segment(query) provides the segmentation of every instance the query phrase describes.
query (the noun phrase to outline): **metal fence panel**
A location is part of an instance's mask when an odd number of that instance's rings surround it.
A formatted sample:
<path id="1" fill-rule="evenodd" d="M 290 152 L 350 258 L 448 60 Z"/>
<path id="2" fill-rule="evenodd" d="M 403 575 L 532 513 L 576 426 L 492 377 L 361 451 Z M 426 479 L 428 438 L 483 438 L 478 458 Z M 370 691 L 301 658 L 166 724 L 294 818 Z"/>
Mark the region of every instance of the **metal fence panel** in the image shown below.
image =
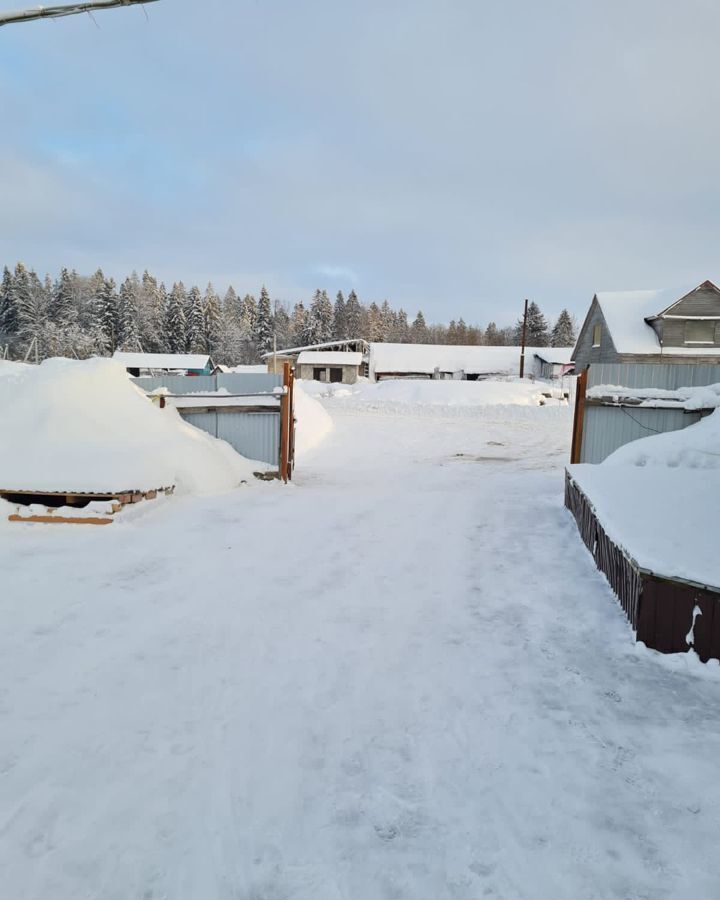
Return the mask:
<path id="1" fill-rule="evenodd" d="M 276 387 L 283 386 L 283 376 L 269 373 L 222 373 L 217 375 L 217 389 L 223 388 L 232 394 L 271 392 Z"/>
<path id="2" fill-rule="evenodd" d="M 621 446 L 635 440 L 654 434 L 682 429 L 700 420 L 702 414 L 695 412 L 687 412 L 681 409 L 671 409 L 638 407 L 598 406 L 587 404 L 584 413 L 584 422 L 580 461 L 584 463 L 600 463 Z"/>
<path id="3" fill-rule="evenodd" d="M 594 363 L 589 366 L 588 377 L 588 388 L 599 385 L 617 385 L 627 388 L 658 388 L 674 390 L 681 387 L 704 386 L 720 382 L 720 364 L 674 364 L 670 363 L 650 364 L 628 363 L 624 364 Z"/>
<path id="4" fill-rule="evenodd" d="M 247 458 L 262 461 L 275 466 L 279 466 L 280 430 L 280 412 L 271 411 L 259 413 L 219 412 L 217 416 L 217 437 L 227 441 L 240 453 Z"/>
<path id="5" fill-rule="evenodd" d="M 164 387 L 174 394 L 204 393 L 216 391 L 216 377 L 211 375 L 203 376 L 164 375 L 160 376 L 144 376 L 131 379 L 132 381 L 148 393 L 160 387 Z"/>
<path id="6" fill-rule="evenodd" d="M 190 424 L 210 434 L 217 438 L 217 422 L 218 414 L 215 412 L 200 412 L 184 411 L 180 414 L 184 420 Z"/>

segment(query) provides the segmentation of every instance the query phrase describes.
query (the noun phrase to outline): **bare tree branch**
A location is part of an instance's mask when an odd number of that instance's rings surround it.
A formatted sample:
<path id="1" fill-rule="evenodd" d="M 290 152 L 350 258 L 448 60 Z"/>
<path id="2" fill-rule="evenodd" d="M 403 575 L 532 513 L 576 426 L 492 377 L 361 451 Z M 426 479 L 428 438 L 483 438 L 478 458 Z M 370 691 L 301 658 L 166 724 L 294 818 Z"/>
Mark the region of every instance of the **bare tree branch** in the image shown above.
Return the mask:
<path id="1" fill-rule="evenodd" d="M 4 13 L 0 13 L 0 26 L 12 23 L 28 21 L 43 18 L 49 18 L 65 16 L 122 6 L 141 5 L 151 2 L 157 2 L 157 0 L 91 0 L 91 2 L 84 2 L 53 6 L 38 7 L 29 10 Z"/>

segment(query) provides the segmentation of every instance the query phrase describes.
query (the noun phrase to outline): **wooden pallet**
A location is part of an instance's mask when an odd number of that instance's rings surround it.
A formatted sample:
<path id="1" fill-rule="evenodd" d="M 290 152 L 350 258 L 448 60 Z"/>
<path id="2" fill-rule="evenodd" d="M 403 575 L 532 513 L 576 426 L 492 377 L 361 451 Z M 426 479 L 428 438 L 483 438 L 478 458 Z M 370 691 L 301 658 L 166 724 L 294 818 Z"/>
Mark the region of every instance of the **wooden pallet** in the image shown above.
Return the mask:
<path id="1" fill-rule="evenodd" d="M 147 500 L 155 499 L 160 495 L 170 496 L 174 491 L 174 486 L 170 486 L 146 491 L 131 490 L 114 493 L 69 492 L 47 491 L 39 492 L 24 490 L 0 490 L 0 498 L 12 503 L 19 507 L 35 505 L 45 507 L 45 511 L 27 515 L 17 512 L 9 515 L 8 520 L 12 522 L 27 522 L 47 524 L 82 524 L 105 525 L 113 523 L 113 516 L 125 506 Z M 83 513 L 89 503 L 95 501 L 111 503 L 107 514 L 91 516 Z M 69 509 L 77 509 L 77 515 L 67 515 Z M 61 508 L 64 514 L 58 515 L 53 511 Z"/>

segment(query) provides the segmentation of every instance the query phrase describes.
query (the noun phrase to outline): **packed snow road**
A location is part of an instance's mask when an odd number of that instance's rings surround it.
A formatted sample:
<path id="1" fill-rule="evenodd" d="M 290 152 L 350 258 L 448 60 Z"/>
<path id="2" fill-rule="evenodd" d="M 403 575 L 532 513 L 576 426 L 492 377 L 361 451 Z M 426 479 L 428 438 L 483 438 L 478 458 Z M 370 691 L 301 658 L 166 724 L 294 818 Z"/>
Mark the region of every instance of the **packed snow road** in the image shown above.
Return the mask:
<path id="1" fill-rule="evenodd" d="M 387 900 L 716 898 L 720 882 L 719 682 L 668 670 L 653 654 L 635 649 L 625 620 L 562 507 L 562 476 L 570 424 L 567 408 L 516 408 L 398 413 L 332 401 L 335 432 L 300 465 L 295 486 L 259 484 L 211 499 L 174 499 L 105 529 L 0 525 L 0 860 L 3 897 L 21 900 Z"/>

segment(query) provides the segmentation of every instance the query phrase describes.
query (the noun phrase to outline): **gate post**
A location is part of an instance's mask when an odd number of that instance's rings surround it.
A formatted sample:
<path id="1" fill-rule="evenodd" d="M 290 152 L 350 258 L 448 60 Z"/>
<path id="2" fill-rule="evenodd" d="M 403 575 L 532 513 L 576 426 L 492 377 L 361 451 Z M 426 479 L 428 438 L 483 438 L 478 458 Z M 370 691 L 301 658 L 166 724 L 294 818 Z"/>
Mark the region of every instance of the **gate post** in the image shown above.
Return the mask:
<path id="1" fill-rule="evenodd" d="M 290 458 L 290 434 L 291 424 L 290 420 L 291 406 L 291 381 L 290 362 L 285 362 L 283 366 L 283 378 L 284 392 L 281 398 L 281 414 L 279 476 L 285 484 L 289 480 Z"/>
<path id="2" fill-rule="evenodd" d="M 572 440 L 571 455 L 570 460 L 571 464 L 579 463 L 581 459 L 585 408 L 588 374 L 587 368 L 580 372 L 577 379 Z"/>

